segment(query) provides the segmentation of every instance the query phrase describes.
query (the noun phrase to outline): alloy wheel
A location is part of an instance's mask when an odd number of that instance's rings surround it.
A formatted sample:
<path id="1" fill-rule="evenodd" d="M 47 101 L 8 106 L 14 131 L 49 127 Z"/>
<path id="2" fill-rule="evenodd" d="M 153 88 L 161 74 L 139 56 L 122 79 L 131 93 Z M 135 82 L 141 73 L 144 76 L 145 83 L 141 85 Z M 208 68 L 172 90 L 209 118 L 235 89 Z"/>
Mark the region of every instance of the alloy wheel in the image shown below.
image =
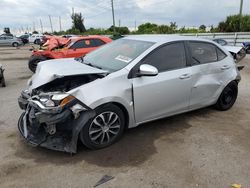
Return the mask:
<path id="1" fill-rule="evenodd" d="M 121 121 L 119 117 L 116 113 L 112 112 L 104 112 L 95 117 L 91 124 L 89 128 L 89 136 L 92 142 L 99 145 L 103 145 L 107 144 L 111 142 L 116 138 L 120 131 L 121 127 Z"/>

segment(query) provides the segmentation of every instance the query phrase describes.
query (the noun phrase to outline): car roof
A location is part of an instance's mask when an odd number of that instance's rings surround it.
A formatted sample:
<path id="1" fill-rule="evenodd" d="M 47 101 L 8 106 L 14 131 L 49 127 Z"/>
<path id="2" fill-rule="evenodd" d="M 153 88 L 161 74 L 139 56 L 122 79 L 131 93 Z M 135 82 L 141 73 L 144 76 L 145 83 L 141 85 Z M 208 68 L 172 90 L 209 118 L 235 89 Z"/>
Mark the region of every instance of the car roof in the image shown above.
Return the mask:
<path id="1" fill-rule="evenodd" d="M 195 37 L 187 36 L 182 36 L 173 34 L 171 35 L 133 35 L 125 37 L 123 38 L 126 39 L 137 40 L 150 42 L 159 43 L 164 43 L 178 41 L 189 40 L 196 41 L 200 41 L 214 43 L 209 40 Z"/>

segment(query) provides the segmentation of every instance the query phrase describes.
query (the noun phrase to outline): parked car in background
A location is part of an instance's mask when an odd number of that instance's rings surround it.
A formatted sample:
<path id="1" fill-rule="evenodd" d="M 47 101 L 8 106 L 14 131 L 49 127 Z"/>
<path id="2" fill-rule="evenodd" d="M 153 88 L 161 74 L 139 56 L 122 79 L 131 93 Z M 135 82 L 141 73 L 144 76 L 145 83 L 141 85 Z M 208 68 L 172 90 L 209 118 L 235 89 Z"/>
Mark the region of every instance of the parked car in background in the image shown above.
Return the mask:
<path id="1" fill-rule="evenodd" d="M 4 70 L 1 64 L 0 65 L 0 83 L 2 87 L 6 87 L 5 79 L 4 74 Z"/>
<path id="2" fill-rule="evenodd" d="M 14 35 L 10 33 L 3 33 L 5 34 L 1 34 L 0 36 L 12 36 L 13 38 Z"/>
<path id="3" fill-rule="evenodd" d="M 25 34 L 17 37 L 20 38 L 22 41 L 24 45 L 28 43 L 29 43 L 29 39 L 30 35 L 29 34 Z"/>
<path id="4" fill-rule="evenodd" d="M 43 35 L 41 34 L 32 34 L 29 38 L 29 42 L 32 43 L 36 44 L 40 44 L 43 37 Z"/>
<path id="5" fill-rule="evenodd" d="M 219 110 L 227 110 L 231 108 L 237 99 L 238 87 L 241 77 L 234 60 L 228 51 L 219 45 L 211 41 L 192 37 L 170 36 L 149 36 L 131 36 L 119 39 L 96 50 L 81 58 L 49 60 L 38 65 L 37 71 L 28 83 L 28 89 L 23 91 L 19 100 L 19 105 L 24 111 L 20 117 L 18 124 L 19 131 L 26 141 L 35 146 L 40 146 L 55 150 L 76 153 L 77 149 L 78 137 L 87 148 L 96 149 L 107 147 L 120 139 L 125 129 L 135 127 L 143 123 L 213 105 Z"/>
<path id="6" fill-rule="evenodd" d="M 250 53 L 250 42 L 244 42 L 243 45 L 247 53 Z"/>
<path id="7" fill-rule="evenodd" d="M 223 39 L 213 39 L 213 41 L 221 45 L 225 48 L 231 53 L 235 60 L 237 62 L 241 61 L 246 55 L 246 50 L 243 46 L 239 47 L 241 46 L 235 46 L 229 45 L 227 41 Z"/>
<path id="8" fill-rule="evenodd" d="M 227 41 L 223 39 L 217 38 L 218 39 L 213 39 L 213 41 L 223 46 L 229 45 L 228 44 L 228 42 Z"/>
<path id="9" fill-rule="evenodd" d="M 1 35 L 0 38 L 0 46 L 10 46 L 17 47 L 23 44 L 22 40 L 19 38 L 18 38 L 11 36 Z"/>
<path id="10" fill-rule="evenodd" d="M 76 37 L 80 37 L 80 35 L 68 34 L 69 35 L 64 35 L 61 37 L 67 38 Z"/>
<path id="11" fill-rule="evenodd" d="M 112 41 L 110 38 L 103 36 L 93 35 L 91 36 L 72 37 L 69 39 L 63 37 L 49 36 L 49 37 L 45 44 L 38 50 L 33 50 L 32 55 L 28 63 L 29 69 L 33 72 L 35 72 L 38 63 L 49 59 L 67 58 L 74 57 L 79 57 L 83 56 L 101 46 Z"/>

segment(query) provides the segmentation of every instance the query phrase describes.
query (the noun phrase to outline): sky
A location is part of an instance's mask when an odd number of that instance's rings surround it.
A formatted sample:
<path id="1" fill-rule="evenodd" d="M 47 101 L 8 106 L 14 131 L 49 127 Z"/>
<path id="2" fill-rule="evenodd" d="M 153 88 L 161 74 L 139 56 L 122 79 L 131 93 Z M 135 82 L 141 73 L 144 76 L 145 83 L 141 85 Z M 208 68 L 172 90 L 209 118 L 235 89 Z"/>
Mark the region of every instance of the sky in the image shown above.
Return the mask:
<path id="1" fill-rule="evenodd" d="M 37 31 L 41 31 L 40 19 L 42 23 L 44 31 L 51 31 L 49 19 L 50 14 L 53 26 L 53 30 L 58 31 L 60 30 L 59 21 L 59 15 L 61 18 L 62 29 L 65 30 L 70 28 L 72 24 L 70 16 L 74 7 L 74 12 L 81 12 L 85 18 L 84 21 L 86 28 L 94 27 L 95 28 L 109 28 L 112 24 L 111 0 L 34 0 L 30 1 L 24 0 L 0 0 L 0 5 L 1 9 L 0 14 L 0 34 L 4 27 L 10 27 L 12 32 L 16 33 L 35 28 Z M 196 27 L 202 24 L 209 26 L 213 25 L 215 26 L 221 21 L 225 20 L 226 16 L 239 13 L 240 0 L 114 0 L 115 16 L 116 25 L 126 26 L 132 29 L 143 23 L 152 22 L 159 24 L 168 24 L 171 22 L 176 22 L 179 27 L 185 26 L 188 27 Z M 243 7 L 243 14 L 250 14 L 250 0 L 244 0 Z"/>

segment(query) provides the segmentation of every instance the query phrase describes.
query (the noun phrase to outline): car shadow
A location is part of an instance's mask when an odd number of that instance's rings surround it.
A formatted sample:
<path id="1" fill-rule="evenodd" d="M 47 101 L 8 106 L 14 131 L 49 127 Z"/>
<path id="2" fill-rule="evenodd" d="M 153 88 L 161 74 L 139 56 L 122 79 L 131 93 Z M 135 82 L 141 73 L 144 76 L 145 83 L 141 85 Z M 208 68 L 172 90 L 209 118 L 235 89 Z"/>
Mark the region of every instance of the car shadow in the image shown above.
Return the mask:
<path id="1" fill-rule="evenodd" d="M 56 165 L 64 165 L 76 163 L 84 161 L 85 162 L 99 166 L 106 167 L 136 166 L 141 164 L 148 160 L 151 156 L 157 153 L 157 149 L 155 145 L 155 141 L 159 139 L 163 139 L 168 144 L 179 142 L 184 142 L 184 139 L 180 141 L 180 135 L 178 138 L 172 135 L 176 133 L 185 134 L 186 130 L 193 126 L 187 123 L 190 117 L 206 117 L 215 110 L 208 108 L 203 109 L 167 118 L 144 124 L 132 129 L 127 130 L 121 140 L 109 147 L 104 149 L 98 150 L 90 150 L 84 147 L 80 143 L 79 145 L 77 154 L 71 156 L 71 155 L 66 153 L 53 151 L 38 147 L 39 148 L 33 148 L 29 146 L 23 142 L 19 142 L 16 147 L 16 151 L 15 155 L 20 158 L 31 159 L 38 163 L 48 163 Z"/>

